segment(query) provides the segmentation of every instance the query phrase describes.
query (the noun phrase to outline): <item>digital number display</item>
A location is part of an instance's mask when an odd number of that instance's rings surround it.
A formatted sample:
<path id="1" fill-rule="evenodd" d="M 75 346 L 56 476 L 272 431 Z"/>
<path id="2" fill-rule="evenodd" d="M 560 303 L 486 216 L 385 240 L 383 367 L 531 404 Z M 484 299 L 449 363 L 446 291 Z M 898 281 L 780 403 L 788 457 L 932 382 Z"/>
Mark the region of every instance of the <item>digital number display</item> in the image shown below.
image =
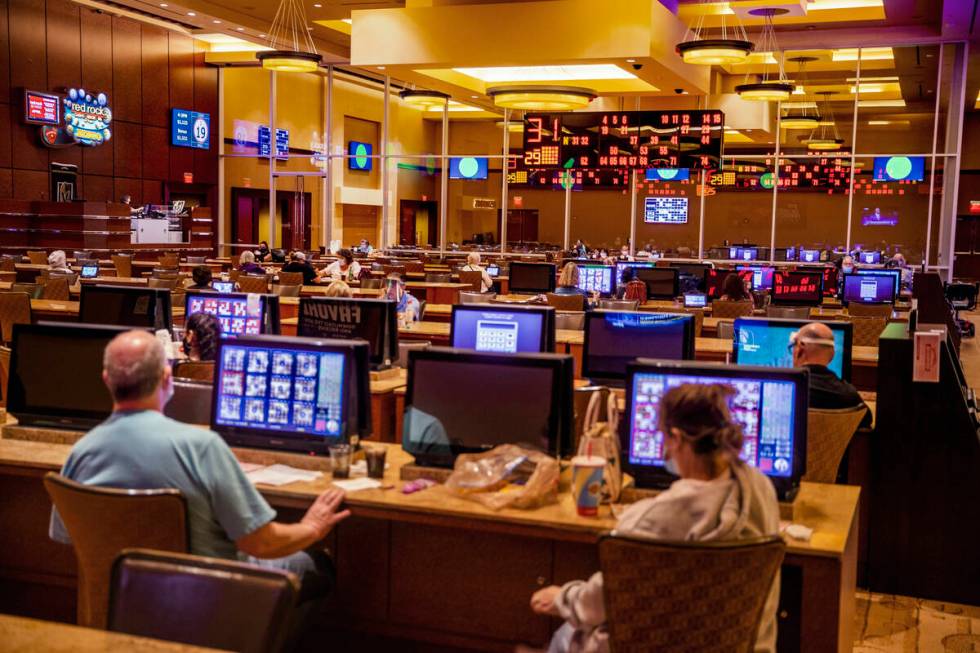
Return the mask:
<path id="1" fill-rule="evenodd" d="M 181 109 L 172 109 L 172 120 L 171 125 L 172 145 L 202 149 L 210 149 L 210 114 Z"/>

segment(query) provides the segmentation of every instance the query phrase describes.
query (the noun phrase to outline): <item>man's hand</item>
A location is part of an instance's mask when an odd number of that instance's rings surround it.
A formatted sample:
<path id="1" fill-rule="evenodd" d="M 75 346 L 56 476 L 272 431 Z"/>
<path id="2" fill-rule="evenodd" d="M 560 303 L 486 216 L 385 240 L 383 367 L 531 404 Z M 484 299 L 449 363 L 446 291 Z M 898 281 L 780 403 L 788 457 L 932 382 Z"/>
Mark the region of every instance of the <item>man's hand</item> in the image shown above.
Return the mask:
<path id="1" fill-rule="evenodd" d="M 559 586 L 553 585 L 540 589 L 532 595 L 531 602 L 531 607 L 534 612 L 541 615 L 550 616 L 558 616 L 558 612 L 555 606 L 555 601 L 561 590 Z"/>
<path id="2" fill-rule="evenodd" d="M 345 498 L 345 492 L 338 488 L 332 488 L 322 493 L 314 502 L 303 517 L 301 523 L 311 527 L 316 535 L 316 540 L 320 540 L 328 534 L 335 524 L 350 516 L 350 510 L 345 510 L 341 512 L 336 512 Z"/>

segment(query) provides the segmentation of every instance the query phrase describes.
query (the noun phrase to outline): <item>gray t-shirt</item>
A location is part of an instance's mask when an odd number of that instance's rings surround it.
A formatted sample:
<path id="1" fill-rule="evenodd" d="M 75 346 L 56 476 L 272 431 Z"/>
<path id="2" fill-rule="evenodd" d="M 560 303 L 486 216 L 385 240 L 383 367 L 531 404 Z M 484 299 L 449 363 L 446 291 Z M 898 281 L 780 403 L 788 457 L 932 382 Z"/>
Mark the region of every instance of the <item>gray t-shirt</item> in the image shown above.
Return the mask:
<path id="1" fill-rule="evenodd" d="M 187 502 L 191 554 L 233 559 L 237 556 L 236 540 L 272 521 L 276 514 L 247 478 L 226 443 L 214 432 L 178 422 L 152 410 L 115 413 L 75 444 L 62 470 L 64 476 L 82 484 L 127 489 L 155 489 L 172 488 L 180 490 Z M 50 535 L 53 540 L 70 543 L 70 539 L 56 508 L 51 515 Z"/>

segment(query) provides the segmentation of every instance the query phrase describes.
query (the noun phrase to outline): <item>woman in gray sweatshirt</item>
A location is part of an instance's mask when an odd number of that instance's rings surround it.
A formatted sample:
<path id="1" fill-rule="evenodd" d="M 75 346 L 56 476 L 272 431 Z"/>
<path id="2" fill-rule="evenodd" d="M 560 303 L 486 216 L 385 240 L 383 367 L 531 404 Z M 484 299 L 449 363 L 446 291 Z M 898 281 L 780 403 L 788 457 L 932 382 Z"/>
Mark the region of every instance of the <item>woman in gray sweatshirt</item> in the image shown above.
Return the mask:
<path id="1" fill-rule="evenodd" d="M 677 541 L 732 540 L 779 534 L 779 509 L 773 485 L 765 476 L 739 459 L 743 436 L 741 427 L 731 418 L 728 401 L 735 391 L 728 385 L 685 384 L 671 389 L 664 396 L 659 411 L 660 429 L 664 436 L 665 455 L 669 467 L 681 477 L 657 497 L 636 502 L 624 512 L 618 522 L 616 532 Z M 533 595 L 530 605 L 536 613 L 563 617 L 567 622 L 554 634 L 548 653 L 606 653 L 608 649 L 601 572 L 588 579 L 544 588 Z M 773 653 L 775 649 L 779 579 L 777 574 L 766 602 L 756 639 L 756 653 Z"/>

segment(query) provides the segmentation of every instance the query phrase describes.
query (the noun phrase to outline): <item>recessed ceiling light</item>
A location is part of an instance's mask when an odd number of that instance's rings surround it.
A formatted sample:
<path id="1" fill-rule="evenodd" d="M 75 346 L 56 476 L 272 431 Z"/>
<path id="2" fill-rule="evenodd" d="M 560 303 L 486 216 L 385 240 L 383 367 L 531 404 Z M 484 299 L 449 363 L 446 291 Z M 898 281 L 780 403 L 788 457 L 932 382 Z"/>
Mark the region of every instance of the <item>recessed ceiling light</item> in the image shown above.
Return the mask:
<path id="1" fill-rule="evenodd" d="M 260 38 L 265 38 L 267 35 L 264 33 L 260 34 L 259 35 Z"/>
<path id="2" fill-rule="evenodd" d="M 625 60 L 627 61 L 625 62 L 630 63 L 635 63 L 636 61 L 636 59 L 630 58 Z"/>
<path id="3" fill-rule="evenodd" d="M 315 8 L 321 8 L 322 6 L 322 4 L 320 3 L 314 3 L 313 6 Z"/>
<path id="4" fill-rule="evenodd" d="M 216 19 L 212 21 L 214 25 L 215 24 L 220 24 L 221 22 L 222 21 Z"/>
<path id="5" fill-rule="evenodd" d="M 192 17 L 196 16 L 196 13 L 191 11 L 192 12 L 187 12 L 187 15 Z"/>
<path id="6" fill-rule="evenodd" d="M 166 3 L 161 3 L 159 6 L 163 8 L 167 8 L 169 5 Z"/>
<path id="7" fill-rule="evenodd" d="M 243 27 L 237 27 L 236 30 L 241 32 L 245 30 L 244 29 Z"/>
<path id="8" fill-rule="evenodd" d="M 377 66 L 377 69 L 380 70 L 385 70 L 386 67 L 384 66 Z"/>
<path id="9" fill-rule="evenodd" d="M 634 75 L 614 64 L 589 64 L 585 65 L 541 66 L 466 68 L 454 68 L 455 71 L 488 83 L 593 80 L 635 79 Z"/>
<path id="10" fill-rule="evenodd" d="M 480 97 L 477 95 L 470 95 L 471 99 L 477 99 Z"/>

